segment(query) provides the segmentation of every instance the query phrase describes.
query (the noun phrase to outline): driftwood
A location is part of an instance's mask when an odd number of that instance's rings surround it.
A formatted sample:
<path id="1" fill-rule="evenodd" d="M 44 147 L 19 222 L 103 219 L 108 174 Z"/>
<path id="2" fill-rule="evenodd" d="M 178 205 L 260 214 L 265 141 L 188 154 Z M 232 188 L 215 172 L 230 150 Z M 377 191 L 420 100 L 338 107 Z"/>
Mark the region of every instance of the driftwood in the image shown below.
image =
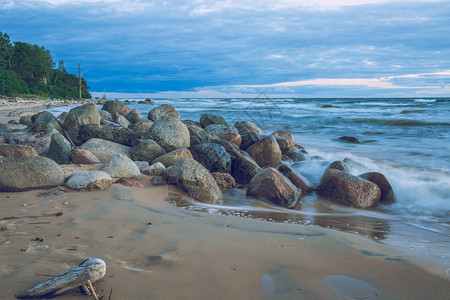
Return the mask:
<path id="1" fill-rule="evenodd" d="M 30 299 L 49 298 L 55 296 L 71 289 L 81 287 L 86 290 L 88 286 L 96 299 L 97 297 L 96 293 L 92 286 L 92 283 L 97 281 L 105 276 L 106 269 L 106 265 L 103 260 L 94 258 L 96 259 L 88 259 L 80 263 L 79 267 L 72 268 L 67 271 L 49 279 L 27 290 L 18 293 L 14 296 L 19 299 Z"/>
<path id="2" fill-rule="evenodd" d="M 12 220 L 32 218 L 37 218 L 53 216 L 59 216 L 63 215 L 63 212 L 57 212 L 55 213 L 49 213 L 41 215 L 37 215 L 23 216 L 15 217 L 17 216 L 9 217 L 5 217 L 0 219 L 0 221 L 7 220 Z"/>

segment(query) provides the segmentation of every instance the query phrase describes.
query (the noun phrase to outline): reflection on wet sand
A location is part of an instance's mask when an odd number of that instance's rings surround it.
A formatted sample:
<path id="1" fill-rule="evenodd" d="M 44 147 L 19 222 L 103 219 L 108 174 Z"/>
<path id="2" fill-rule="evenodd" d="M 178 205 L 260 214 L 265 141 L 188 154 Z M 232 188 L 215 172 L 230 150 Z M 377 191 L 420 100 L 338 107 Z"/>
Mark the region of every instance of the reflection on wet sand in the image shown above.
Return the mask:
<path id="1" fill-rule="evenodd" d="M 185 194 L 175 189 L 169 192 L 168 202 L 174 205 L 185 209 L 220 215 L 236 216 L 273 222 L 308 225 L 316 225 L 325 228 L 329 228 L 352 233 L 356 233 L 370 238 L 374 240 L 384 240 L 390 232 L 390 227 L 386 220 L 378 218 L 370 217 L 353 212 L 345 212 L 339 211 L 327 205 L 327 202 L 317 198 L 313 194 L 314 201 L 305 201 L 299 210 L 291 210 L 282 208 L 260 199 L 250 198 L 245 196 L 245 190 L 237 188 L 224 192 L 224 202 L 220 205 L 207 205 L 193 201 Z"/>

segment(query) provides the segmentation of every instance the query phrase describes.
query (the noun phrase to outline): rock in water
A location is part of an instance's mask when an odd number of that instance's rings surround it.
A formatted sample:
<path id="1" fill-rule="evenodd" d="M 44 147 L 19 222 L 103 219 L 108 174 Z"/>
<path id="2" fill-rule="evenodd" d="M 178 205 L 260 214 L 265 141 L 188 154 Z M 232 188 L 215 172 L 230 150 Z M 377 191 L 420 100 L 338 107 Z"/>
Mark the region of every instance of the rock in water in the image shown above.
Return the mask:
<path id="1" fill-rule="evenodd" d="M 191 148 L 192 156 L 193 154 L 194 159 L 198 161 L 211 172 L 231 173 L 231 158 L 229 154 L 225 150 L 223 146 L 213 143 L 204 143 L 195 146 Z"/>
<path id="2" fill-rule="evenodd" d="M 141 178 L 141 174 L 139 169 L 133 161 L 128 157 L 122 154 L 117 154 L 111 157 L 102 165 L 101 171 L 107 172 L 111 177 L 118 178 L 122 177 L 127 178 L 132 178 L 139 179 Z"/>
<path id="3" fill-rule="evenodd" d="M 293 150 L 295 146 L 295 142 L 294 138 L 291 133 L 288 133 L 290 132 L 279 130 L 281 131 L 278 131 L 274 132 L 270 135 L 277 136 L 287 139 L 289 143 L 289 147 L 288 151 L 289 151 Z"/>
<path id="4" fill-rule="evenodd" d="M 309 180 L 299 173 L 290 167 L 286 165 L 281 165 L 278 169 L 281 173 L 289 179 L 297 188 L 301 189 L 303 195 L 304 194 L 308 194 L 314 191 L 314 186 Z"/>
<path id="5" fill-rule="evenodd" d="M 212 175 L 215 180 L 221 191 L 224 191 L 232 188 L 236 186 L 236 182 L 234 178 L 229 174 L 227 173 L 213 172 Z"/>
<path id="6" fill-rule="evenodd" d="M 173 150 L 181 148 L 186 148 L 190 146 L 190 136 L 189 131 L 185 124 L 178 120 L 172 117 L 163 117 L 154 123 L 152 127 L 148 130 L 142 138 L 145 139 L 152 139 L 157 143 L 167 152 L 173 151 Z"/>
<path id="7" fill-rule="evenodd" d="M 368 172 L 360 175 L 358 176 L 376 184 L 380 189 L 381 193 L 380 199 L 380 203 L 385 204 L 391 204 L 396 202 L 396 196 L 389 182 L 383 174 L 376 172 Z"/>
<path id="8" fill-rule="evenodd" d="M 271 135 L 274 137 L 278 144 L 282 153 L 283 154 L 287 154 L 290 150 L 290 145 L 289 141 L 285 138 L 280 136 L 275 135 Z"/>
<path id="9" fill-rule="evenodd" d="M 261 139 L 259 135 L 258 134 L 254 132 L 250 132 L 241 136 L 242 138 L 240 147 L 241 149 L 246 151 L 248 148 L 257 142 Z"/>
<path id="10" fill-rule="evenodd" d="M 200 119 L 200 123 L 203 128 L 207 127 L 208 125 L 215 124 L 227 124 L 227 123 L 223 117 L 215 115 L 209 114 L 204 114 L 206 115 L 202 115 Z"/>
<path id="11" fill-rule="evenodd" d="M 237 129 L 237 128 L 232 125 L 224 124 L 212 124 L 205 127 L 204 130 L 207 134 L 217 137 L 218 137 L 221 135 L 229 133 L 239 133 Z"/>
<path id="12" fill-rule="evenodd" d="M 256 163 L 263 168 L 270 167 L 277 168 L 281 161 L 282 157 L 282 153 L 280 148 L 276 140 L 273 136 L 267 136 L 254 144 L 247 149 L 247 151 L 251 157 L 255 160 Z"/>
<path id="13" fill-rule="evenodd" d="M 328 168 L 323 175 L 317 188 L 317 193 L 328 198 L 332 201 L 348 206 L 365 209 L 375 206 L 380 201 L 381 192 L 379 188 L 376 184 L 364 179 L 336 169 Z"/>
<path id="14" fill-rule="evenodd" d="M 251 181 L 254 176 L 262 170 L 261 167 L 259 167 L 257 163 L 252 160 L 251 158 L 244 156 L 241 157 L 237 158 L 232 174 L 236 181 L 237 182 L 241 184 L 247 184 Z"/>
<path id="15" fill-rule="evenodd" d="M 80 145 L 83 143 L 79 134 L 79 129 L 84 125 L 89 124 L 93 124 L 100 125 L 100 115 L 95 105 L 91 103 L 78 106 L 70 110 L 63 124 L 63 128 L 67 133 L 75 145 Z"/>
<path id="16" fill-rule="evenodd" d="M 103 163 L 105 162 L 112 156 L 119 153 L 123 154 L 131 158 L 131 147 L 109 141 L 104 140 L 100 139 L 93 139 L 95 138 L 89 140 L 79 147 L 79 149 L 84 150 L 88 150 Z"/>
<path id="17" fill-rule="evenodd" d="M 132 109 L 130 113 L 125 116 L 127 120 L 133 124 L 138 123 L 141 119 L 142 121 L 142 117 L 138 109 Z"/>
<path id="18" fill-rule="evenodd" d="M 30 157 L 12 158 L 0 158 L 0 192 L 15 192 L 52 187 L 64 184 L 64 173 L 60 166 L 52 160 L 41 156 L 28 156 Z"/>
<path id="19" fill-rule="evenodd" d="M 177 149 L 170 152 L 159 157 L 152 161 L 152 164 L 161 163 L 167 168 L 173 165 L 180 159 L 184 157 L 193 158 L 191 153 L 189 149 L 185 148 L 180 148 L 182 149 Z"/>
<path id="20" fill-rule="evenodd" d="M 41 131 L 45 131 L 54 128 L 60 133 L 64 135 L 64 131 L 61 124 L 57 118 L 53 116 L 50 112 L 47 111 L 43 111 L 31 117 L 31 130 L 36 132 Z"/>
<path id="21" fill-rule="evenodd" d="M 294 209 L 298 208 L 300 204 L 302 192 L 296 187 L 281 173 L 273 168 L 267 168 L 260 171 L 250 182 L 247 192 L 247 196 L 260 197 L 270 201 L 277 205 L 287 208 Z"/>
<path id="22" fill-rule="evenodd" d="M 124 116 L 125 116 L 130 113 L 131 109 L 124 104 L 117 100 L 112 100 L 105 102 L 105 103 L 102 108 L 102 110 L 108 111 L 112 116 L 115 116 L 117 114 Z"/>
<path id="23" fill-rule="evenodd" d="M 178 112 L 175 108 L 168 104 L 163 104 L 161 105 L 156 107 L 151 110 L 150 111 L 148 115 L 148 119 L 154 122 L 158 121 L 164 117 L 171 117 L 180 120 L 180 116 Z"/>
<path id="24" fill-rule="evenodd" d="M 102 171 L 79 171 L 71 174 L 68 178 L 66 182 L 66 186 L 72 189 L 82 191 L 105 190 L 109 188 L 112 184 L 112 179 L 110 175 L 106 172 Z"/>
<path id="25" fill-rule="evenodd" d="M 343 142 L 352 143 L 360 143 L 360 142 L 356 137 L 346 136 L 342 136 L 337 139 Z"/>
<path id="26" fill-rule="evenodd" d="M 154 160 L 163 155 L 167 152 L 153 140 L 149 139 L 138 139 L 133 142 L 133 146 L 131 150 L 132 159 L 135 160 L 146 161 L 150 163 Z"/>
<path id="27" fill-rule="evenodd" d="M 210 172 L 200 163 L 190 158 L 182 158 L 174 165 L 167 170 L 167 180 L 169 184 L 175 184 L 182 190 L 195 200 L 198 201 L 210 204 L 220 204 L 223 198 L 223 195 Z"/>
<path id="28" fill-rule="evenodd" d="M 254 124 L 248 121 L 238 121 L 233 125 L 238 129 L 239 133 L 239 134 L 244 135 L 253 132 L 260 136 L 264 134 L 263 130 Z"/>
<path id="29" fill-rule="evenodd" d="M 294 162 L 297 162 L 306 160 L 306 157 L 302 151 L 303 150 L 292 150 L 287 153 L 286 152 L 286 157 Z"/>
<path id="30" fill-rule="evenodd" d="M 19 299 L 31 299 L 50 298 L 72 289 L 80 287 L 88 283 L 88 279 L 92 284 L 105 276 L 106 270 L 106 265 L 104 261 L 100 259 L 88 259 L 80 263 L 79 267 L 72 268 L 65 272 L 51 278 L 27 290 L 18 293 L 14 296 Z"/>
<path id="31" fill-rule="evenodd" d="M 59 133 L 56 133 L 52 135 L 52 136 L 47 157 L 51 159 L 60 165 L 63 164 L 69 164 L 71 160 L 71 149 L 67 144 L 64 137 Z"/>

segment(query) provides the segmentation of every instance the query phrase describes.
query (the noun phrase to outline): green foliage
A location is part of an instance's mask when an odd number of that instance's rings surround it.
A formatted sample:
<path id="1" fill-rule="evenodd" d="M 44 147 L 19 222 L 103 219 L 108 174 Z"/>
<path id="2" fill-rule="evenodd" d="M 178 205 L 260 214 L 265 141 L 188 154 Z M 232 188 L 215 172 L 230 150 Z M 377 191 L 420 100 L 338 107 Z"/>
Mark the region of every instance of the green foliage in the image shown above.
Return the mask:
<path id="1" fill-rule="evenodd" d="M 12 96 L 26 94 L 31 94 L 59 98 L 79 98 L 79 80 L 77 76 L 68 73 L 65 69 L 64 61 L 59 61 L 56 69 L 49 50 L 39 46 L 21 42 L 15 42 L 12 44 L 8 35 L 0 32 L 0 94 L 8 96 Z M 91 98 L 86 81 L 82 78 L 82 98 Z"/>

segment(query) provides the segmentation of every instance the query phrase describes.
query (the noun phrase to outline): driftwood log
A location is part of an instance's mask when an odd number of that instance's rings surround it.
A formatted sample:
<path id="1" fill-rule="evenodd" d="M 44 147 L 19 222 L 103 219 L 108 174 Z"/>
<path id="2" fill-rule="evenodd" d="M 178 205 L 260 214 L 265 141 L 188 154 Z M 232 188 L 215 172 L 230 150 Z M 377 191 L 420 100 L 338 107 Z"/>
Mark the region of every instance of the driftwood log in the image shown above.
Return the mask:
<path id="1" fill-rule="evenodd" d="M 95 258 L 93 259 L 88 259 L 80 263 L 78 267 L 72 268 L 67 271 L 49 279 L 27 290 L 18 293 L 14 296 L 19 299 L 35 299 L 52 297 L 74 288 L 83 287 L 86 285 L 92 286 L 92 283 L 104 277 L 106 270 L 106 265 L 104 261 L 100 259 Z M 92 292 L 95 296 L 95 292 L 93 289 Z"/>

